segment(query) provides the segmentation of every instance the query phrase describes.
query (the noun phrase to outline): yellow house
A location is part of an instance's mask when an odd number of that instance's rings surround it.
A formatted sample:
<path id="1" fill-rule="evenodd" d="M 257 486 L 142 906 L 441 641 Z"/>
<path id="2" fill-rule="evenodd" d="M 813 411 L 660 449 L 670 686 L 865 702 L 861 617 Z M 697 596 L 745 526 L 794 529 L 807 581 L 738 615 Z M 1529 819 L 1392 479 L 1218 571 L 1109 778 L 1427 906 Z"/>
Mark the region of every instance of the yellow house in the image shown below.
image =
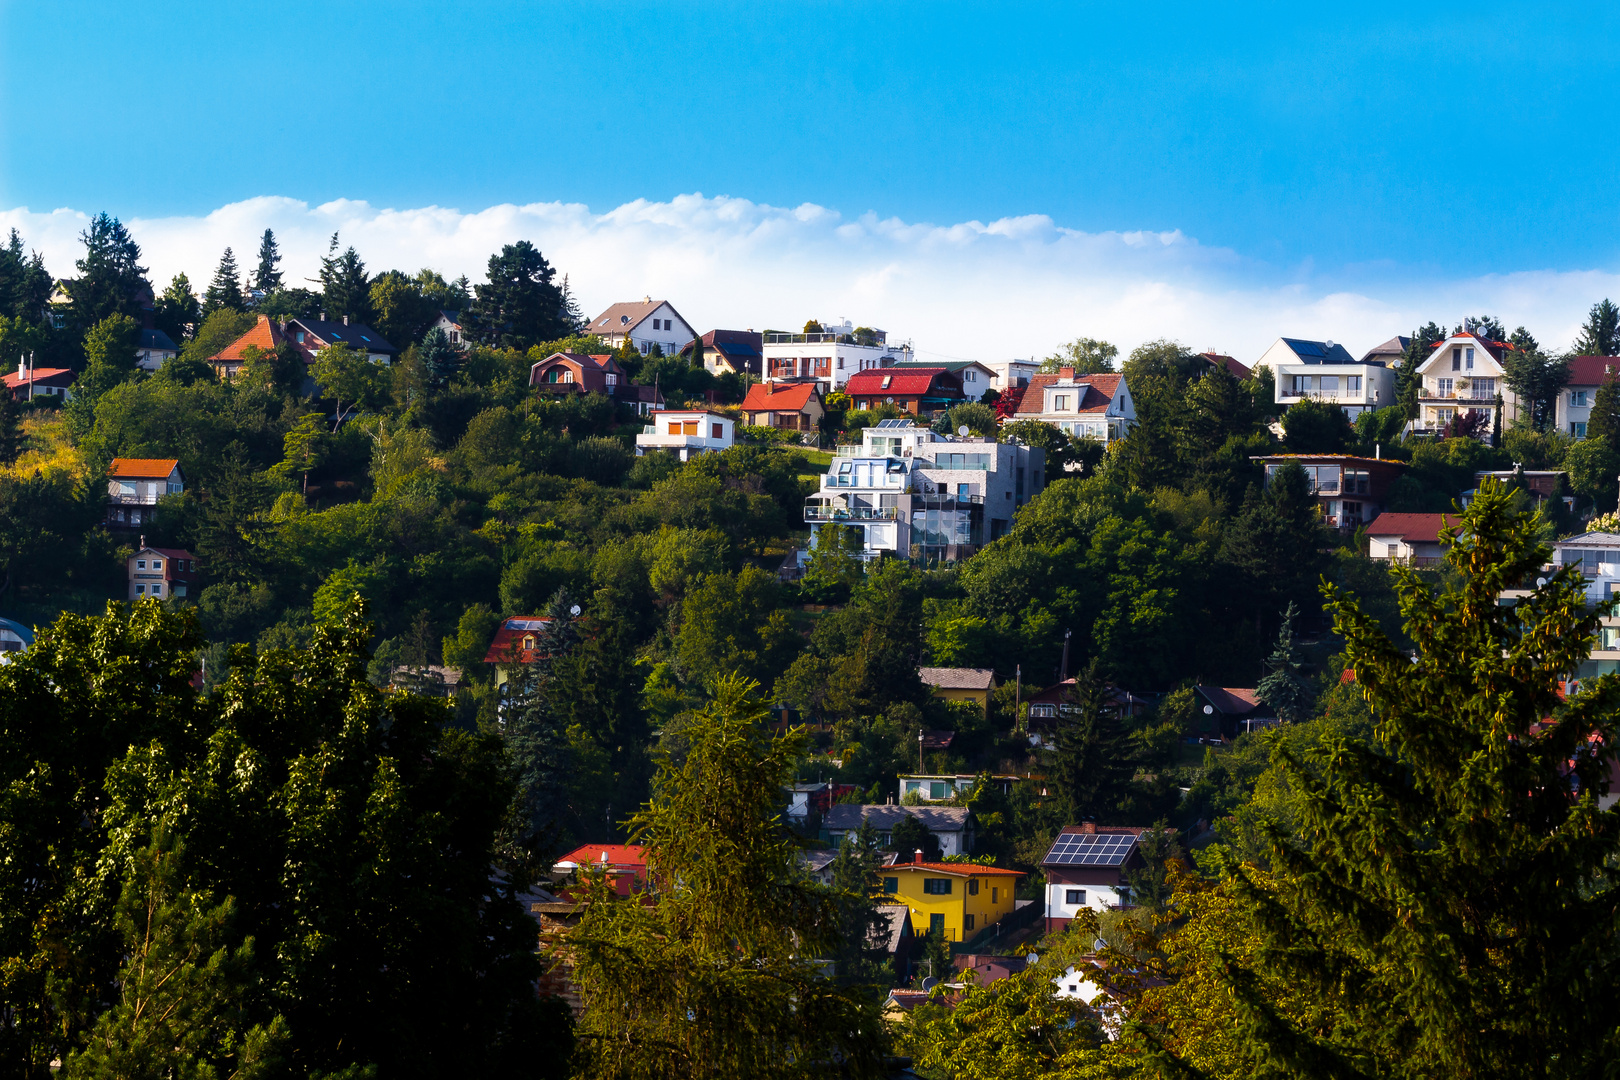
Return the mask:
<path id="1" fill-rule="evenodd" d="M 1014 889 L 1022 872 L 966 863 L 914 862 L 901 863 L 881 869 L 884 899 L 891 904 L 903 904 L 909 909 L 914 933 L 921 935 L 940 929 L 947 941 L 965 941 L 1014 911 Z"/>
<path id="2" fill-rule="evenodd" d="M 920 680 L 931 689 L 932 695 L 948 701 L 963 701 L 975 703 L 987 714 L 991 694 L 995 688 L 994 673 L 992 669 L 920 667 L 918 671 Z"/>

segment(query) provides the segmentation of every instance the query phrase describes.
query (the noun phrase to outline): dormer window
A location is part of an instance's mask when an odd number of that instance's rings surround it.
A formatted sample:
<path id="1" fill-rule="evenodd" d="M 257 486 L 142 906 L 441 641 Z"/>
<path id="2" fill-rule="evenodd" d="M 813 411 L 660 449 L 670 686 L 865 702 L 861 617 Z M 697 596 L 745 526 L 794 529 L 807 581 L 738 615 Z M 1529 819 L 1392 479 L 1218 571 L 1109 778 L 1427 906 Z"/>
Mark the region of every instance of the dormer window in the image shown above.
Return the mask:
<path id="1" fill-rule="evenodd" d="M 522 648 L 526 651 L 533 651 L 535 648 L 536 640 L 533 635 L 524 635 Z"/>
<path id="2" fill-rule="evenodd" d="M 1070 395 L 1064 394 L 1053 395 L 1053 411 L 1067 411 L 1069 408 Z"/>

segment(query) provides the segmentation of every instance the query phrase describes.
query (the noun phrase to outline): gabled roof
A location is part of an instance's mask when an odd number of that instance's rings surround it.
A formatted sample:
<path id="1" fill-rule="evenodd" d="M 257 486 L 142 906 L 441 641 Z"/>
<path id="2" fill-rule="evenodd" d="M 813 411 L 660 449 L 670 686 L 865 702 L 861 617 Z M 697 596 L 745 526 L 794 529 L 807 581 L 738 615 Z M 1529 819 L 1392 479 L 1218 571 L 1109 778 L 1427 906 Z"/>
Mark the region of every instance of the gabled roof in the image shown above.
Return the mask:
<path id="1" fill-rule="evenodd" d="M 1456 525 L 1460 518 L 1455 514 L 1427 513 L 1395 513 L 1383 512 L 1366 527 L 1367 536 L 1376 537 L 1397 537 L 1407 543 L 1439 543 L 1440 532 L 1447 524 Z"/>
<path id="2" fill-rule="evenodd" d="M 146 546 L 135 552 L 136 556 L 149 552 L 171 559 L 191 560 L 196 556 L 184 549 L 163 548 Z"/>
<path id="3" fill-rule="evenodd" d="M 395 354 L 399 351 L 376 331 L 363 323 L 353 322 L 348 324 L 303 318 L 288 320 L 288 327 L 296 325 L 314 336 L 326 345 L 343 344 L 365 352 Z"/>
<path id="4" fill-rule="evenodd" d="M 216 354 L 208 358 L 210 362 L 241 362 L 244 358 L 242 352 L 251 345 L 265 352 L 273 351 L 285 338 L 280 327 L 267 316 L 259 315 L 255 325 Z"/>
<path id="5" fill-rule="evenodd" d="M 114 458 L 109 465 L 108 474 L 110 478 L 141 479 L 165 479 L 178 467 L 178 459 L 148 459 Z"/>
<path id="6" fill-rule="evenodd" d="M 868 369 L 872 370 L 891 370 L 929 368 L 941 368 L 953 374 L 957 374 L 966 368 L 977 367 L 993 377 L 998 373 L 983 362 L 976 361 L 929 361 L 909 360 L 896 362 L 886 369 Z"/>
<path id="7" fill-rule="evenodd" d="M 168 335 L 160 329 L 152 328 L 141 329 L 139 347 L 143 349 L 173 351 L 178 352 L 178 347 Z"/>
<path id="8" fill-rule="evenodd" d="M 1242 380 L 1248 379 L 1251 373 L 1249 367 L 1231 356 L 1214 352 L 1206 352 L 1199 355 L 1213 366 L 1218 366 L 1222 367 L 1235 378 Z"/>
<path id="9" fill-rule="evenodd" d="M 816 391 L 816 383 L 780 384 L 769 384 L 757 383 L 749 387 L 742 406 L 743 412 L 800 412 L 805 408 Z"/>
<path id="10" fill-rule="evenodd" d="M 690 330 L 690 325 L 668 301 L 648 299 L 638 302 L 623 302 L 612 305 L 589 323 L 586 332 L 598 334 L 629 333 L 643 321 L 651 316 L 659 307 L 667 305 L 672 313 Z"/>
<path id="11" fill-rule="evenodd" d="M 558 859 L 556 865 L 570 864 L 582 867 L 588 865 L 614 867 L 645 867 L 644 848 L 638 845 L 587 844 L 577 848 Z"/>
<path id="12" fill-rule="evenodd" d="M 858 829 L 863 820 L 869 820 L 876 830 L 889 830 L 907 816 L 915 817 L 932 832 L 960 832 L 968 826 L 969 811 L 962 807 L 920 806 L 836 804 L 830 807 L 823 820 L 823 826 L 829 830 L 842 831 Z"/>
<path id="13" fill-rule="evenodd" d="M 1367 351 L 1362 358 L 1363 363 L 1373 360 L 1383 360 L 1387 362 L 1402 357 L 1410 346 L 1411 338 L 1406 336 L 1397 335 L 1387 341 L 1375 346 Z"/>
<path id="14" fill-rule="evenodd" d="M 1217 711 L 1229 715 L 1243 716 L 1253 712 L 1261 706 L 1255 688 L 1228 688 L 1200 685 L 1195 688 Z"/>
<path id="15" fill-rule="evenodd" d="M 964 689 L 981 690 L 994 689 L 995 683 L 993 669 L 971 668 L 921 667 L 917 670 L 922 683 L 941 689 Z"/>
<path id="16" fill-rule="evenodd" d="M 1569 358 L 1568 368 L 1569 376 L 1566 386 L 1592 387 L 1601 386 L 1611 373 L 1620 378 L 1620 357 L 1608 356 L 1574 356 Z"/>
<path id="17" fill-rule="evenodd" d="M 870 947 L 881 948 L 892 954 L 898 949 L 904 937 L 911 933 L 911 924 L 909 906 L 903 905 L 875 905 L 874 909 L 884 922 L 870 927 L 868 941 Z"/>
<path id="18" fill-rule="evenodd" d="M 924 395 L 934 390 L 936 382 L 948 373 L 945 368 L 936 365 L 927 367 L 898 367 L 869 369 L 852 374 L 843 387 L 845 393 L 851 395 Z"/>
<path id="19" fill-rule="evenodd" d="M 1135 827 L 1091 827 L 1089 831 L 1073 828 L 1064 829 L 1056 838 L 1041 862 L 1043 866 L 1114 867 L 1124 866 L 1137 845 L 1137 839 L 1144 829 Z"/>
<path id="20" fill-rule="evenodd" d="M 496 632 L 484 659 L 485 664 L 530 664 L 539 654 L 538 650 L 525 650 L 519 647 L 525 634 L 537 635 L 551 619 L 543 616 L 533 615 L 512 617 L 503 620 Z"/>
<path id="21" fill-rule="evenodd" d="M 1084 388 L 1084 397 L 1078 404 L 1075 414 L 1104 414 L 1118 391 L 1125 376 L 1117 374 L 1075 375 L 1071 381 L 1074 389 Z M 1061 374 L 1049 373 L 1032 375 L 1020 399 L 1017 412 L 1020 417 L 1038 416 L 1044 413 L 1045 387 L 1069 388 Z M 1069 415 L 1067 409 L 1063 415 Z"/>
<path id="22" fill-rule="evenodd" d="M 1444 347 L 1454 342 L 1459 342 L 1464 339 L 1468 339 L 1480 346 L 1484 347 L 1494 358 L 1500 360 L 1504 352 L 1508 351 L 1512 347 L 1509 343 L 1492 341 L 1473 331 L 1462 331 L 1451 335 L 1432 346 L 1431 360 L 1442 353 Z"/>
<path id="23" fill-rule="evenodd" d="M 971 863 L 918 862 L 902 860 L 884 869 L 893 871 L 908 870 L 923 871 L 931 873 L 940 873 L 964 877 L 991 875 L 1023 876 L 1025 872 Z"/>
<path id="24" fill-rule="evenodd" d="M 25 376 L 16 372 L 8 373 L 0 379 L 7 389 L 14 390 L 31 383 L 38 384 L 63 375 L 74 375 L 70 368 L 35 368 Z"/>
<path id="25" fill-rule="evenodd" d="M 700 339 L 706 350 L 716 351 L 730 358 L 734 357 L 739 359 L 756 358 L 762 356 L 762 334 L 758 332 L 716 329 L 703 334 Z M 690 352 L 692 347 L 690 343 L 681 350 L 683 354 Z"/>
<path id="26" fill-rule="evenodd" d="M 1350 364 L 1356 361 L 1341 344 L 1305 339 L 1292 339 L 1284 337 L 1281 340 L 1303 361 L 1311 363 L 1343 363 Z"/>

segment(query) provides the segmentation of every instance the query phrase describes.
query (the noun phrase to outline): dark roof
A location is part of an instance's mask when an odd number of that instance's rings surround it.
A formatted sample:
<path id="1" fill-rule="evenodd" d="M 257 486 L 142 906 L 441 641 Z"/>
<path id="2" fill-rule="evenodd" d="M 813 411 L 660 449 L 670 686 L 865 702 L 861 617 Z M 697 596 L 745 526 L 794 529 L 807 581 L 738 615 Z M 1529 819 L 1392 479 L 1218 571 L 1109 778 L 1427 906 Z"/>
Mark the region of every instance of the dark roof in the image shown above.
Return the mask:
<path id="1" fill-rule="evenodd" d="M 823 818 L 823 827 L 831 831 L 847 831 L 859 828 L 863 820 L 869 820 L 876 830 L 889 830 L 907 816 L 915 817 L 932 832 L 956 832 L 967 828 L 969 810 L 959 807 L 834 804 Z"/>
<path id="2" fill-rule="evenodd" d="M 1304 339 L 1291 339 L 1284 337 L 1282 339 L 1296 355 L 1306 362 L 1323 363 L 1355 363 L 1354 358 L 1340 344 Z"/>
<path id="3" fill-rule="evenodd" d="M 1063 865 L 1094 867 L 1122 867 L 1137 844 L 1137 832 L 1099 830 L 1092 832 L 1064 832 L 1059 834 L 1042 860 L 1042 866 Z"/>
<path id="4" fill-rule="evenodd" d="M 1227 715 L 1246 716 L 1256 711 L 1259 707 L 1259 700 L 1255 690 L 1251 688 L 1228 688 L 1200 685 L 1195 688 L 1217 711 Z"/>
<path id="5" fill-rule="evenodd" d="M 295 324 L 328 345 L 342 343 L 363 351 L 396 354 L 400 352 L 376 331 L 365 324 L 356 322 L 347 324 L 313 319 L 300 318 L 289 320 L 287 324 L 289 328 Z"/>
<path id="6" fill-rule="evenodd" d="M 1566 386 L 1600 386 L 1611 373 L 1620 373 L 1620 357 L 1608 356 L 1574 356 L 1569 359 L 1568 370 L 1569 376 Z"/>
<path id="7" fill-rule="evenodd" d="M 1215 352 L 1207 352 L 1198 354 L 1212 366 L 1221 366 L 1236 379 L 1247 380 L 1251 375 L 1250 368 L 1232 356 Z"/>
<path id="8" fill-rule="evenodd" d="M 758 332 L 714 329 L 704 334 L 700 338 L 706 350 L 717 351 L 728 357 L 748 358 L 762 356 L 762 334 Z M 682 354 L 690 352 L 693 344 L 689 343 L 682 350 Z"/>
<path id="9" fill-rule="evenodd" d="M 1363 362 L 1402 357 L 1411 344 L 1411 337 L 1397 335 L 1387 341 L 1375 346 L 1367 351 L 1362 358 Z"/>
<path id="10" fill-rule="evenodd" d="M 178 347 L 168 335 L 160 329 L 148 328 L 141 331 L 139 348 L 173 351 L 178 352 Z"/>

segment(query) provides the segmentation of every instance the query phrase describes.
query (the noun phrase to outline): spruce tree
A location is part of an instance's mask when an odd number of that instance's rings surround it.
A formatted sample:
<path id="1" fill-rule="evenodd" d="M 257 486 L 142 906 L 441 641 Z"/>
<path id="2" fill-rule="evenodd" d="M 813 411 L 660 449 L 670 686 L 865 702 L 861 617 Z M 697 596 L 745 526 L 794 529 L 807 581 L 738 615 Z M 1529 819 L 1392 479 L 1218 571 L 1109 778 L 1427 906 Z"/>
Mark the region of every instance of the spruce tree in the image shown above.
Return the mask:
<path id="1" fill-rule="evenodd" d="M 1313 699 L 1305 677 L 1305 662 L 1295 634 L 1295 623 L 1299 615 L 1298 606 L 1291 601 L 1284 613 L 1275 649 L 1266 662 L 1267 673 L 1256 688 L 1257 694 L 1266 705 L 1275 710 L 1278 718 L 1285 723 L 1296 723 L 1308 718 Z"/>
<path id="2" fill-rule="evenodd" d="M 565 717 L 554 701 L 553 668 L 578 642 L 577 608 L 565 587 L 554 594 L 544 613 L 546 621 L 536 635 L 535 650 L 513 679 L 511 695 L 501 709 L 501 726 L 517 777 L 516 834 L 511 840 L 512 858 L 539 868 L 547 867 L 568 821 L 568 789 L 573 766 Z"/>
<path id="3" fill-rule="evenodd" d="M 864 820 L 857 831 L 846 834 L 831 868 L 831 886 L 838 895 L 839 923 L 838 945 L 831 955 L 835 965 L 835 976 L 842 985 L 889 985 L 895 974 L 884 944 L 890 927 L 887 917 L 878 911 L 874 898 L 880 887 L 881 854 L 876 831 L 869 820 Z"/>
<path id="4" fill-rule="evenodd" d="M 283 274 L 278 269 L 281 258 L 278 245 L 272 230 L 267 228 L 263 234 L 259 251 L 259 259 L 253 280 L 253 288 L 267 295 L 282 287 Z"/>
<path id="5" fill-rule="evenodd" d="M 1060 707 L 1056 727 L 1056 747 L 1048 773 L 1067 825 L 1088 821 L 1104 824 L 1129 824 L 1116 819 L 1129 800 L 1130 786 L 1135 771 L 1128 738 L 1114 709 L 1109 709 L 1097 659 L 1093 659 L 1079 674 Z"/>
<path id="6" fill-rule="evenodd" d="M 1620 813 L 1600 808 L 1620 735 L 1620 680 L 1611 674 L 1566 687 L 1565 680 L 1585 663 L 1611 601 L 1588 607 L 1578 568 L 1547 575 L 1542 516 L 1516 511 L 1510 491 L 1489 481 L 1472 501 L 1445 552 L 1457 582 L 1438 591 L 1410 568 L 1391 569 L 1413 654 L 1396 645 L 1347 592 L 1325 587 L 1350 667 L 1376 718 L 1374 741 L 1332 736 L 1308 756 L 1276 743 L 1272 762 L 1296 797 L 1296 829 L 1272 834 L 1269 872 L 1226 859 L 1227 881 L 1260 934 L 1251 967 L 1228 958 L 1220 972 L 1242 1019 L 1228 1035 L 1255 1075 L 1430 1077 L 1582 1077 L 1602 1074 L 1614 1056 L 1614 1002 L 1620 999 L 1620 884 L 1613 872 Z M 1502 593 L 1524 586 L 1529 592 L 1509 606 Z M 1285 998 L 1261 988 L 1286 986 Z"/>
<path id="7" fill-rule="evenodd" d="M 447 334 L 441 329 L 436 327 L 429 330 L 422 340 L 418 358 L 423 365 L 433 386 L 439 388 L 446 386 L 460 369 L 461 356 L 451 343 Z"/>
<path id="8" fill-rule="evenodd" d="M 188 277 L 183 272 L 175 275 L 170 284 L 156 301 L 154 315 L 154 324 L 168 335 L 174 342 L 179 343 L 193 335 L 203 320 L 201 306 L 191 287 Z"/>
<path id="9" fill-rule="evenodd" d="M 15 463 L 28 448 L 28 440 L 22 425 L 22 408 L 7 391 L 0 390 L 0 465 L 9 466 Z"/>
<path id="10" fill-rule="evenodd" d="M 326 319 L 339 322 L 346 315 L 353 321 L 368 324 L 373 321 L 370 300 L 370 282 L 365 265 L 352 245 L 339 255 L 336 250 L 339 235 L 335 232 L 331 239 L 328 254 L 322 258 L 319 279 L 323 288 L 322 301 Z"/>
<path id="11" fill-rule="evenodd" d="M 1415 419 L 1418 414 L 1418 400 L 1421 390 L 1421 378 L 1417 369 L 1432 356 L 1434 345 L 1445 339 L 1447 335 L 1443 328 L 1431 320 L 1428 324 L 1413 331 L 1397 371 L 1396 398 L 1406 419 Z"/>
<path id="12" fill-rule="evenodd" d="M 71 301 L 73 319 L 80 328 L 87 328 L 112 315 L 121 314 L 137 317 L 140 311 L 140 291 L 146 287 L 146 268 L 137 265 L 142 253 L 121 222 L 104 212 L 97 215 L 80 237 L 86 248 L 85 256 L 74 263 L 81 276 L 65 284 Z"/>
<path id="13" fill-rule="evenodd" d="M 1574 355 L 1591 356 L 1611 356 L 1620 355 L 1620 308 L 1606 298 L 1592 308 L 1574 347 Z"/>
<path id="14" fill-rule="evenodd" d="M 566 337 L 573 329 L 564 316 L 564 296 L 554 280 L 555 272 L 542 253 L 528 241 L 520 241 L 491 256 L 487 266 L 487 283 L 475 287 L 476 299 L 461 313 L 463 332 L 475 343 L 524 350 L 533 345 Z"/>
<path id="15" fill-rule="evenodd" d="M 246 301 L 242 291 L 239 270 L 231 247 L 226 247 L 213 278 L 204 295 L 202 309 L 204 317 L 222 308 L 240 311 L 246 310 Z"/>

